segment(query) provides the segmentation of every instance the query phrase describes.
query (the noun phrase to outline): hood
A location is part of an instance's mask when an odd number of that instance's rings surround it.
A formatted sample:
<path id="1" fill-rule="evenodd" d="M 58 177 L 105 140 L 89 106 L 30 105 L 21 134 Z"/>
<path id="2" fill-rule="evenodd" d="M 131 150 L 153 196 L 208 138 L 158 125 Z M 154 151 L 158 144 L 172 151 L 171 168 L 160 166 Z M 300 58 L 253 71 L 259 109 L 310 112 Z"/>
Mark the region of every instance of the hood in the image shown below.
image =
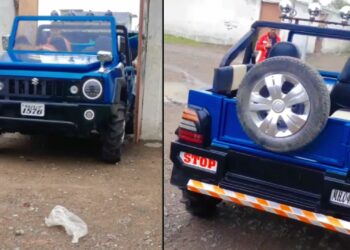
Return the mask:
<path id="1" fill-rule="evenodd" d="M 96 55 L 83 54 L 79 54 L 43 53 L 16 52 L 11 51 L 0 52 L 0 69 L 29 70 L 44 70 L 55 71 L 78 72 L 86 72 L 96 70 L 100 67 L 100 63 L 98 60 Z"/>

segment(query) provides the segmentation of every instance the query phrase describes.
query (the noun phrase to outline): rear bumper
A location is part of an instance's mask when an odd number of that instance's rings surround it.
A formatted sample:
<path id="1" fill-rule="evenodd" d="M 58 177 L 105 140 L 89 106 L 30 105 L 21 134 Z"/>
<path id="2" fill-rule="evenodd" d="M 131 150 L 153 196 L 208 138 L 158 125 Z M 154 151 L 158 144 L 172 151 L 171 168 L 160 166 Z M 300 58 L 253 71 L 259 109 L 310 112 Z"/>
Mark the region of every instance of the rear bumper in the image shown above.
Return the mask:
<path id="1" fill-rule="evenodd" d="M 22 116 L 20 111 L 21 101 L 16 101 L 0 100 L 0 127 L 1 131 L 6 132 L 38 133 L 56 133 L 58 132 L 68 134 L 85 135 L 89 134 L 92 130 L 97 130 L 103 126 L 117 109 L 117 105 L 105 104 L 89 104 L 57 103 L 51 103 L 39 102 L 45 104 L 45 117 L 36 117 Z M 84 112 L 89 109 L 95 112 L 95 116 L 93 120 L 89 121 L 84 118 Z"/>
<path id="2" fill-rule="evenodd" d="M 247 206 L 263 211 L 273 213 L 285 217 L 322 227 L 338 232 L 350 235 L 350 222 L 333 217 L 310 211 L 301 209 L 283 204 L 240 193 L 221 188 L 218 186 L 205 183 L 193 180 L 189 180 L 187 185 L 187 189 L 193 192 L 199 193 L 235 203 L 240 205 Z"/>
<path id="3" fill-rule="evenodd" d="M 173 142 L 171 146 L 171 159 L 174 164 L 173 170 L 171 178 L 171 183 L 182 189 L 186 189 L 190 180 L 194 180 L 208 184 L 210 184 L 229 191 L 237 192 L 297 208 L 343 219 L 350 219 L 350 208 L 335 205 L 329 202 L 332 189 L 336 189 L 348 192 L 350 192 L 350 183 L 347 177 L 339 174 L 330 173 L 305 166 L 291 164 L 286 162 L 278 161 L 259 157 L 230 150 L 219 150 L 215 148 L 205 149 L 199 148 L 178 142 Z M 179 156 L 182 151 L 216 160 L 218 162 L 217 173 L 211 173 L 189 167 L 183 163 Z"/>

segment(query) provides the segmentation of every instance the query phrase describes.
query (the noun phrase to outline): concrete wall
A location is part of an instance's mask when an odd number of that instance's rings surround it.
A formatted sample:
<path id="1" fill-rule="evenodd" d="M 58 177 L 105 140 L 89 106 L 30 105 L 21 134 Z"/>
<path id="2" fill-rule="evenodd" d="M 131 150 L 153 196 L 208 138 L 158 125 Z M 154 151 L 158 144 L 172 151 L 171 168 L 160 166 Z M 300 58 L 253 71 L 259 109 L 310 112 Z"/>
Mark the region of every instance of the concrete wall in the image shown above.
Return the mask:
<path id="1" fill-rule="evenodd" d="M 249 28 L 251 24 L 259 18 L 261 2 L 260 0 L 222 0 L 218 1 L 210 0 L 165 0 L 164 12 L 164 17 L 165 33 L 189 38 L 200 41 L 221 44 L 231 44 L 237 41 Z"/>
<path id="2" fill-rule="evenodd" d="M 11 32 L 12 27 L 13 19 L 15 16 L 15 10 L 14 1 L 12 0 L 1 0 L 0 3 L 0 14 L 1 12 L 0 19 L 0 41 L 2 36 L 7 35 Z M 2 43 L 0 42 L 0 50 L 2 50 Z"/>
<path id="3" fill-rule="evenodd" d="M 141 139 L 162 140 L 162 109 L 163 101 L 162 90 L 163 86 L 162 81 L 162 38 L 163 34 L 162 29 L 162 0 L 149 0 L 149 9 L 147 27 L 147 41 L 145 57 L 142 59 L 145 64 L 143 79 L 143 97 L 141 135 Z"/>

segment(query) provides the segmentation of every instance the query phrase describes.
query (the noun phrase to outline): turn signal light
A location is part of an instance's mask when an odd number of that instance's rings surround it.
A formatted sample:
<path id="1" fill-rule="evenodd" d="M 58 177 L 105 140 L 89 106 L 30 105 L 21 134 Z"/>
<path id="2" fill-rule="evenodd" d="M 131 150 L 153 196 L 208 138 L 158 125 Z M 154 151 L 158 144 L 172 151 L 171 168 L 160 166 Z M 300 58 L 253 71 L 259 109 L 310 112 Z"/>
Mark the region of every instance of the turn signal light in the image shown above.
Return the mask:
<path id="1" fill-rule="evenodd" d="M 182 119 L 194 122 L 198 122 L 199 120 L 197 113 L 193 110 L 189 108 L 185 108 L 182 115 Z"/>

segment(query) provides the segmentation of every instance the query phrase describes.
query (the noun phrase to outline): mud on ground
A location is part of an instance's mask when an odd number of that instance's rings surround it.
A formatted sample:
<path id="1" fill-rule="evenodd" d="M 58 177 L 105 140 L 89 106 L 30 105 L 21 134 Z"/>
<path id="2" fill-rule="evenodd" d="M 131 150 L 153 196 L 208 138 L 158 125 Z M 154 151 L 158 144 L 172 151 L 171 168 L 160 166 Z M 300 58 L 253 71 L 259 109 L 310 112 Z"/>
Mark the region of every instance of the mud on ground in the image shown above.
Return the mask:
<path id="1" fill-rule="evenodd" d="M 86 140 L 70 138 L 60 138 L 30 137 L 17 134 L 5 134 L 0 137 L 0 249 L 106 249 L 160 249 L 162 243 L 161 216 L 162 212 L 161 191 L 161 148 L 153 148 L 147 147 L 142 143 L 136 145 L 130 142 L 124 146 L 122 161 L 118 165 L 103 164 L 98 157 L 98 149 L 96 140 Z M 44 224 L 44 218 L 48 216 L 53 207 L 60 204 L 79 216 L 87 223 L 89 232 L 77 245 L 71 243 L 71 237 L 66 234 L 63 228 L 57 227 L 48 228 Z"/>

